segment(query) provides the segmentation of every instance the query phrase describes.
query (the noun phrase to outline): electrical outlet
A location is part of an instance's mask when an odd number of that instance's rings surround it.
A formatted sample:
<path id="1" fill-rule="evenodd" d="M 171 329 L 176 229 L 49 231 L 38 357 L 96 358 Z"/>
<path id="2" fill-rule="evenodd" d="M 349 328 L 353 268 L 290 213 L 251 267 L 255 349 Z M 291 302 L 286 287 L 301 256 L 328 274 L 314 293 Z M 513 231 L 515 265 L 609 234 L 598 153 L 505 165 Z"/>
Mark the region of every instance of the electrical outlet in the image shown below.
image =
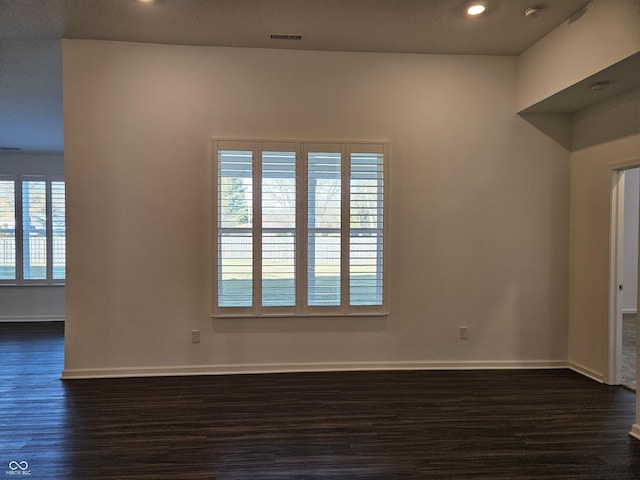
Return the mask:
<path id="1" fill-rule="evenodd" d="M 459 329 L 459 339 L 462 340 L 467 340 L 468 338 L 468 327 L 464 326 L 460 326 Z"/>
<path id="2" fill-rule="evenodd" d="M 191 342 L 194 343 L 200 343 L 200 330 L 192 330 L 191 333 Z"/>

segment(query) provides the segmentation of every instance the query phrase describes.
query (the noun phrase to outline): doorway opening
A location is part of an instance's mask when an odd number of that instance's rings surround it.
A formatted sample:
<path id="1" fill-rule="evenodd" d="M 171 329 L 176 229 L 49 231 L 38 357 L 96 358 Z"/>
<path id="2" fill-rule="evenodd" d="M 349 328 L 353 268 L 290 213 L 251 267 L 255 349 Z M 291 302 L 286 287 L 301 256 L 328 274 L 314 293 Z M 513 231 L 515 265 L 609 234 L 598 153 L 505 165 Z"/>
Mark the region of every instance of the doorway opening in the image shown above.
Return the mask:
<path id="1" fill-rule="evenodd" d="M 637 382 L 636 359 L 638 268 L 638 239 L 640 212 L 640 166 L 613 171 L 612 185 L 611 268 L 610 351 L 608 383 L 624 386 L 635 391 Z"/>

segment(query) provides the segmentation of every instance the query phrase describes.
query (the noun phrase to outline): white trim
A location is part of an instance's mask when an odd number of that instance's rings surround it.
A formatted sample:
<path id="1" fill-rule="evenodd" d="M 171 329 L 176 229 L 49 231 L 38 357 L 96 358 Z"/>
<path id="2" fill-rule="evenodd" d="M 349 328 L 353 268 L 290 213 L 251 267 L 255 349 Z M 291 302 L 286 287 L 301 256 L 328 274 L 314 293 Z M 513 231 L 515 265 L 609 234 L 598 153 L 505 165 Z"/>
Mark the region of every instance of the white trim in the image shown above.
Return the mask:
<path id="1" fill-rule="evenodd" d="M 340 263 L 340 311 L 343 313 L 348 313 L 350 304 L 350 225 L 351 224 L 350 215 L 351 200 L 350 193 L 351 171 L 351 150 L 350 145 L 346 144 L 341 147 L 341 176 L 340 180 L 341 192 L 341 214 L 340 237 L 340 248 L 341 252 Z"/>
<path id="2" fill-rule="evenodd" d="M 262 156 L 263 154 L 262 145 L 259 141 L 252 144 L 252 217 L 251 224 L 252 256 L 252 279 L 251 277 L 253 301 L 252 299 L 253 311 L 262 314 L 262 260 L 263 256 L 262 247 L 262 179 L 263 175 L 262 168 Z M 214 212 L 214 220 L 219 221 L 219 214 Z M 220 238 L 216 238 L 216 245 L 217 247 Z"/>
<path id="3" fill-rule="evenodd" d="M 622 296 L 618 286 L 623 283 L 622 272 L 622 266 L 624 214 L 624 170 L 611 170 L 610 217 L 609 252 L 610 263 L 609 270 L 609 311 L 607 344 L 608 348 L 607 373 L 605 378 L 607 384 L 616 385 L 620 383 L 620 366 L 622 362 Z"/>
<path id="4" fill-rule="evenodd" d="M 637 309 L 622 309 L 622 313 L 625 314 L 637 314 Z"/>
<path id="5" fill-rule="evenodd" d="M 624 174 L 626 170 L 640 167 L 640 158 L 632 158 L 619 161 L 609 162 L 610 180 L 610 219 L 609 254 L 610 258 L 609 279 L 609 297 L 608 304 L 609 310 L 607 348 L 607 372 L 603 379 L 607 384 L 616 385 L 621 383 L 620 371 L 622 360 L 622 313 L 636 313 L 622 310 L 622 295 L 618 287 L 623 283 L 622 270 L 624 211 Z"/>
<path id="6" fill-rule="evenodd" d="M 240 364 L 140 367 L 136 367 L 73 369 L 64 369 L 61 379 L 109 378 L 210 375 L 287 373 L 314 372 L 367 371 L 402 370 L 484 370 L 507 369 L 568 369 L 568 362 L 559 360 L 555 361 L 533 360 L 531 361 L 441 361 L 367 362 L 345 362 L 325 363 L 319 362 L 260 364 Z"/>
<path id="7" fill-rule="evenodd" d="M 601 372 L 597 372 L 589 368 L 574 362 L 569 362 L 568 368 L 599 383 L 604 383 L 604 376 Z"/>
<path id="8" fill-rule="evenodd" d="M 624 170 L 633 168 L 640 167 L 640 157 L 633 157 L 631 158 L 609 162 L 608 165 L 610 170 Z"/>
<path id="9" fill-rule="evenodd" d="M 53 315 L 31 316 L 23 316 L 17 315 L 13 316 L 9 315 L 7 316 L 0 316 L 0 323 L 5 322 L 51 322 L 64 321 L 66 316 Z"/>
<path id="10" fill-rule="evenodd" d="M 640 440 L 640 424 L 636 423 L 632 426 L 632 430 L 629 433 L 629 435 L 639 440 Z"/>

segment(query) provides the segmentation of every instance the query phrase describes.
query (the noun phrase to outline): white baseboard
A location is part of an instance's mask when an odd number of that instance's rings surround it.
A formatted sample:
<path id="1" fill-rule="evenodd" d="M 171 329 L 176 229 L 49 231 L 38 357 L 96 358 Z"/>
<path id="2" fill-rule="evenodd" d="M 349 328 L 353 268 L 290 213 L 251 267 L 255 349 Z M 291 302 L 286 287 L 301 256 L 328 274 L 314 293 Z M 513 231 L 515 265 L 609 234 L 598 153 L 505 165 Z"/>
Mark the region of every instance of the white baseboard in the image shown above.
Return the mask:
<path id="1" fill-rule="evenodd" d="M 635 314 L 637 313 L 637 309 L 622 309 L 622 313 L 625 314 Z"/>
<path id="2" fill-rule="evenodd" d="M 42 316 L 0 316 L 0 323 L 5 322 L 42 322 L 65 321 L 65 315 L 60 316 L 56 315 L 46 315 Z"/>
<path id="3" fill-rule="evenodd" d="M 629 433 L 629 435 L 639 440 L 640 440 L 640 424 L 636 423 L 632 426 L 632 430 Z"/>
<path id="4" fill-rule="evenodd" d="M 360 362 L 324 363 L 268 364 L 202 365 L 151 367 L 125 367 L 109 368 L 65 369 L 62 373 L 62 379 L 112 378 L 164 376 L 214 375 L 311 372 L 348 371 L 412 370 L 475 370 L 498 369 L 561 369 L 568 368 L 568 363 L 564 361 L 481 361 L 423 362 Z"/>
<path id="5" fill-rule="evenodd" d="M 604 376 L 601 372 L 597 372 L 590 369 L 582 365 L 573 362 L 569 362 L 568 366 L 572 370 L 593 380 L 600 383 L 604 383 Z"/>

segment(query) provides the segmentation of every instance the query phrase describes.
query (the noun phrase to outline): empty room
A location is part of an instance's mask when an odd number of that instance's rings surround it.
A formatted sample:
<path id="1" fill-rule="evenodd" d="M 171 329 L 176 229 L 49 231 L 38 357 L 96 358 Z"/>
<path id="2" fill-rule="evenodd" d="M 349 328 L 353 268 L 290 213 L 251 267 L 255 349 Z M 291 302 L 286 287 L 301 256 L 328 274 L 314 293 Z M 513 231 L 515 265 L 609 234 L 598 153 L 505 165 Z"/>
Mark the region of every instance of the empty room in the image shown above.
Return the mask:
<path id="1" fill-rule="evenodd" d="M 640 165 L 640 0 L 464 0 L 0 0 L 0 372 L 0 476 L 45 479 L 640 479 L 640 408 L 636 407 L 637 169 Z"/>

